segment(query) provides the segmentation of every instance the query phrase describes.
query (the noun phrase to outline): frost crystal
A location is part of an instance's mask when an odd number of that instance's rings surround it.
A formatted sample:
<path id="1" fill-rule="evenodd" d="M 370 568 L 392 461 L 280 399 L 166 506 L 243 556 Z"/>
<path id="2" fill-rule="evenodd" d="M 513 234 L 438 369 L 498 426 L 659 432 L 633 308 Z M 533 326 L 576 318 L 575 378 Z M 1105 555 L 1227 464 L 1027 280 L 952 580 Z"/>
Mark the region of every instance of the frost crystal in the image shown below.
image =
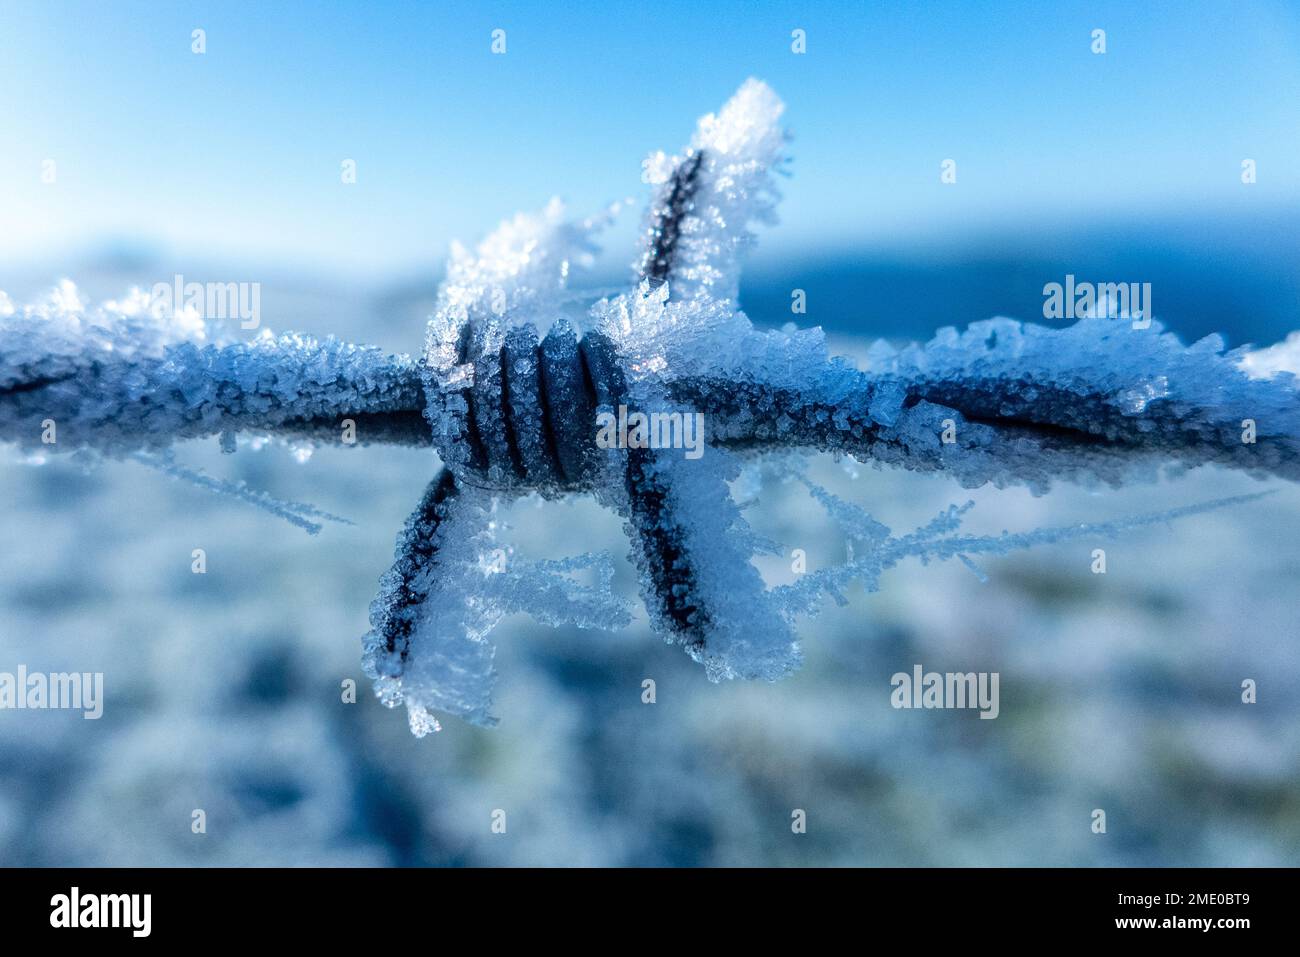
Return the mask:
<path id="1" fill-rule="evenodd" d="M 458 487 L 450 471 L 445 471 L 430 487 L 399 538 L 394 566 L 383 576 L 380 593 L 371 606 L 372 631 L 363 639 L 365 672 L 376 681 L 376 693 L 388 707 L 406 703 L 412 732 L 420 736 L 438 727 L 430 711 L 450 713 L 482 726 L 497 723 L 488 711 L 494 682 L 493 649 L 485 637 L 503 615 L 527 610 L 549 625 L 620 627 L 629 621 L 626 609 L 612 591 L 613 568 L 608 556 L 586 556 L 562 562 L 524 562 L 497 545 L 494 496 L 475 488 Z M 596 585 L 579 585 L 570 575 L 591 565 L 598 570 Z"/>
<path id="2" fill-rule="evenodd" d="M 46 301 L 0 315 L 0 436 L 27 448 L 51 448 L 42 443 L 43 420 L 57 424 L 57 451 L 88 450 L 119 456 L 136 451 L 161 449 L 180 439 L 216 436 L 244 431 L 308 436 L 320 431 L 334 432 L 348 416 L 367 426 L 358 433 L 373 440 L 386 433 L 403 435 L 422 396 L 413 361 L 407 356 L 388 356 L 378 349 L 294 334 L 275 336 L 265 330 L 249 343 L 238 343 L 191 312 L 172 312 L 137 289 L 122 301 L 87 308 L 72 283 L 64 281 Z"/>
<path id="3" fill-rule="evenodd" d="M 779 196 L 771 180 L 771 171 L 781 160 L 786 137 L 777 123 L 785 107 L 769 86 L 750 78 L 718 113 L 703 116 L 685 153 L 667 160 L 660 152 L 646 161 L 647 178 L 664 183 L 648 211 L 643 253 L 638 273 L 656 279 L 667 279 L 671 271 L 674 295 L 684 297 L 708 296 L 716 299 L 736 300 L 742 252 L 753 240 L 746 226 L 751 222 L 775 222 L 774 208 Z"/>
<path id="4" fill-rule="evenodd" d="M 1055 480 L 1113 484 L 1213 462 L 1260 476 L 1300 477 L 1297 335 L 1268 350 L 1226 352 L 1219 336 L 1187 346 L 1156 324 L 1093 317 L 1059 329 L 994 318 L 899 350 L 879 342 L 863 367 L 828 353 L 822 330 L 756 331 L 736 303 L 741 258 L 754 225 L 774 218 L 773 168 L 783 159 L 782 104 L 766 85 L 750 79 L 718 114 L 705 116 L 684 152 L 647 158 L 643 178 L 653 186 L 634 288 L 596 302 L 581 330 L 561 315 L 574 269 L 592 258 L 594 236 L 607 217 L 570 223 L 558 203 L 504 223 L 472 252 L 455 248 L 419 361 L 345 343 L 291 334 L 238 343 L 189 312 L 172 314 L 140 293 L 90 309 L 67 282 L 42 303 L 18 308 L 0 293 L 0 437 L 31 451 L 72 449 L 134 459 L 269 509 L 312 532 L 333 516 L 186 469 L 169 456 L 177 439 L 214 436 L 231 452 L 241 431 L 284 439 L 302 459 L 316 442 L 338 441 L 341 421 L 354 419 L 357 441 L 433 446 L 443 463 L 397 541 L 395 558 L 372 605 L 363 661 L 385 705 L 405 704 L 414 734 L 437 730 L 436 711 L 492 725 L 493 648 L 487 636 L 503 615 L 525 610 L 544 623 L 609 628 L 628 622 L 608 555 L 526 562 L 501 541 L 502 496 L 590 494 L 622 516 L 651 624 L 705 666 L 709 678 L 780 678 L 800 663 L 794 622 L 855 581 L 873 591 L 882 573 L 906 558 L 961 561 L 981 576 L 973 558 L 1085 535 L 1102 537 L 1258 497 L 1240 496 L 1131 519 L 984 537 L 960 532 L 965 506 L 954 506 L 914 532 L 897 536 L 866 512 L 811 483 L 807 486 L 853 545 L 847 563 L 807 574 L 791 585 L 768 589 L 751 559 L 777 548 L 751 531 L 731 493 L 747 459 L 779 466 L 791 478 L 793 450 L 822 450 L 881 465 L 950 473 L 965 487 L 1023 485 L 1040 494 Z M 646 438 L 601 448 L 596 441 L 598 415 L 628 409 L 665 421 L 703 413 L 709 452 L 698 459 Z M 41 441 L 46 421 L 58 425 L 58 443 Z"/>

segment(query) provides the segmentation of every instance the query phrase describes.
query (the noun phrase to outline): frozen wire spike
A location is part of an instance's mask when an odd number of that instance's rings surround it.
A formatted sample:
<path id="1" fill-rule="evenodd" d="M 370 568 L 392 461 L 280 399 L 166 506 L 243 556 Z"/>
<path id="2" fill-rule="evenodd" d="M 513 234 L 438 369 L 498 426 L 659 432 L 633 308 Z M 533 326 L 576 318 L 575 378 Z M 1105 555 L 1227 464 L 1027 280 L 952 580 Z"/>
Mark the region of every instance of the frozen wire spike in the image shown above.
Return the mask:
<path id="1" fill-rule="evenodd" d="M 487 637 L 501 616 L 525 610 L 546 624 L 617 628 L 630 622 L 625 604 L 612 592 L 613 568 L 608 556 L 588 555 L 562 561 L 527 562 L 514 556 L 497 541 L 495 496 L 483 490 L 457 484 L 451 472 L 445 469 L 431 484 L 399 537 L 394 565 L 383 577 L 379 594 L 371 606 L 371 630 L 363 640 L 365 673 L 376 681 L 376 693 L 386 706 L 406 705 L 412 732 L 419 736 L 439 728 L 431 712 L 450 713 L 476 725 L 491 726 L 498 720 L 490 713 L 492 688 L 495 684 L 494 649 Z M 571 574 L 589 567 L 595 569 L 595 585 L 581 585 Z"/>
<path id="2" fill-rule="evenodd" d="M 339 442 L 341 420 L 353 420 L 357 445 L 380 442 L 434 448 L 442 465 L 405 525 L 371 611 L 363 661 L 384 705 L 404 704 L 415 735 L 437 730 L 436 712 L 491 726 L 494 650 L 488 635 L 503 615 L 525 610 L 544 623 L 608 629 L 628 623 L 607 556 L 525 562 L 500 540 L 499 504 L 508 497 L 591 495 L 622 517 L 651 625 L 703 665 L 710 679 L 780 678 L 800 664 L 794 621 L 857 580 L 874 590 L 883 571 L 909 556 L 927 561 L 956 558 L 975 570 L 976 557 L 1084 535 L 1105 535 L 1255 499 L 1246 495 L 1134 519 L 988 537 L 960 535 L 964 506 L 954 506 L 910 534 L 898 536 L 863 510 L 812 484 L 809 491 L 843 528 L 853 548 L 846 564 L 806 575 L 793 585 L 767 589 L 751 558 L 772 548 L 750 530 L 729 490 L 745 463 L 823 450 L 878 464 L 949 473 L 963 485 L 1023 485 L 1040 494 L 1057 480 L 1114 485 L 1211 462 L 1261 476 L 1300 479 L 1300 421 L 1295 336 L 1271 350 L 1226 352 L 1218 336 L 1187 346 L 1160 328 L 1095 317 L 1058 329 L 994 318 L 899 350 L 877 343 L 864 369 L 828 352 L 821 329 L 757 330 L 736 306 L 741 259 L 755 224 L 774 220 L 774 172 L 784 158 L 783 105 L 767 85 L 749 79 L 722 109 L 703 118 L 679 154 L 655 153 L 643 166 L 653 189 L 632 288 L 595 302 L 581 328 L 563 317 L 574 269 L 590 260 L 604 216 L 571 223 L 558 204 L 505 222 L 473 251 L 454 249 L 419 359 L 297 334 L 230 342 L 194 315 L 157 309 L 142 293 L 91 308 L 67 282 L 38 304 L 18 308 L 0 294 L 0 438 L 29 451 L 89 451 L 111 456 L 162 455 L 177 440 L 212 436 L 231 451 L 238 433 L 276 436 L 307 452 L 313 443 Z M 598 419 L 628 410 L 683 426 L 699 421 L 699 456 L 641 440 L 601 447 Z M 164 458 L 149 463 L 255 502 L 311 530 L 331 516 L 194 474 Z M 47 419 L 61 430 L 56 446 L 40 439 Z M 573 576 L 595 572 L 592 586 Z"/>
<path id="3" fill-rule="evenodd" d="M 681 154 L 669 158 L 660 153 L 646 161 L 647 179 L 662 182 L 649 206 L 637 276 L 657 284 L 672 278 L 673 295 L 689 298 L 699 296 L 734 301 L 738 294 L 741 256 L 753 240 L 749 224 L 773 222 L 778 195 L 771 174 L 782 159 L 787 136 L 778 124 L 785 107 L 769 86 L 751 77 L 717 114 L 702 116 L 690 144 Z"/>

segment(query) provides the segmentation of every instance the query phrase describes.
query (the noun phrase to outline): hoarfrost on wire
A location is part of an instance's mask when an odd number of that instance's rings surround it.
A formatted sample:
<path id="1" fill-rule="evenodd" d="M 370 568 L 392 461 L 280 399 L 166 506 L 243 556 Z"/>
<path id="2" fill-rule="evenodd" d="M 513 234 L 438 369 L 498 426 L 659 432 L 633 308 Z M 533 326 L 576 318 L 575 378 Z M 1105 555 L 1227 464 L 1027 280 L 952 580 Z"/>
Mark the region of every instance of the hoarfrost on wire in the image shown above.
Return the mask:
<path id="1" fill-rule="evenodd" d="M 718 113 L 705 116 L 682 154 L 654 153 L 642 166 L 654 190 L 632 285 L 593 304 L 582 335 L 560 316 L 578 267 L 592 261 L 595 236 L 613 213 L 571 222 L 558 202 L 505 222 L 472 252 L 455 246 L 419 359 L 297 333 L 238 341 L 191 310 L 172 311 L 141 292 L 91 308 L 66 280 L 42 301 L 18 308 L 0 292 L 0 437 L 28 452 L 69 451 L 134 460 L 271 511 L 312 533 L 339 517 L 207 475 L 176 462 L 170 447 L 181 438 L 216 437 L 231 452 L 237 435 L 284 440 L 302 460 L 349 416 L 363 422 L 359 440 L 435 447 L 443 465 L 398 538 L 395 560 L 372 604 L 363 662 L 384 705 L 405 704 L 414 734 L 437 730 L 436 712 L 490 726 L 494 666 L 489 634 L 504 615 L 524 610 L 545 623 L 614 629 L 631 621 L 608 554 L 526 562 L 504 540 L 499 505 L 504 495 L 591 493 L 623 518 L 651 625 L 703 664 L 710 679 L 780 678 L 800 664 L 795 622 L 855 582 L 875 591 L 883 572 L 907 558 L 961 561 L 981 576 L 974 558 L 1085 536 L 1094 539 L 1259 497 L 1236 496 L 1145 516 L 993 536 L 963 535 L 960 522 L 971 504 L 951 507 L 919 529 L 898 536 L 868 513 L 804 478 L 792 451 L 826 451 L 874 465 L 947 472 L 965 487 L 1022 485 L 1040 494 L 1055 480 L 1114 485 L 1209 463 L 1290 479 L 1300 478 L 1299 332 L 1270 349 L 1228 351 L 1216 335 L 1187 347 L 1155 321 L 1140 329 L 1125 320 L 1088 317 L 1064 329 L 995 318 L 900 348 L 877 342 L 862 366 L 829 354 L 821 329 L 756 330 L 736 303 L 741 261 L 755 224 L 773 221 L 777 193 L 771 176 L 786 157 L 781 102 L 766 85 L 750 79 Z M 769 589 L 751 559 L 779 548 L 752 532 L 732 491 L 751 462 L 803 482 L 853 546 L 848 562 Z M 565 419 L 619 404 L 705 416 L 710 453 L 696 460 L 661 449 L 640 455 L 588 449 L 595 422 Z M 40 441 L 46 420 L 58 425 L 57 444 Z M 571 371 L 567 387 L 550 377 Z"/>

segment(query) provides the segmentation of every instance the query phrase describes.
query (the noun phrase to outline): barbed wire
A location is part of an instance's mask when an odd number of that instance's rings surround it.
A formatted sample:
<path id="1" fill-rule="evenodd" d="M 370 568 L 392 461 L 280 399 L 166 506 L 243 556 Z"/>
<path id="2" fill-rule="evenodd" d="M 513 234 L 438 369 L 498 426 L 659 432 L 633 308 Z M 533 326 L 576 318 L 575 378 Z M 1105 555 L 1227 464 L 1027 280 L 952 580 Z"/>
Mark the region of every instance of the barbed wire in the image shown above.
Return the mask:
<path id="1" fill-rule="evenodd" d="M 417 735 L 437 728 L 437 710 L 491 725 L 492 647 L 485 637 L 502 615 L 523 609 L 550 623 L 609 628 L 629 620 L 606 556 L 583 556 L 558 562 L 484 561 L 498 551 L 492 517 L 503 496 L 591 494 L 624 518 L 651 623 L 705 665 L 710 678 L 778 678 L 797 667 L 801 653 L 791 622 L 855 577 L 869 584 L 904 556 L 958 558 L 1128 528 L 1252 499 L 1248 495 L 1150 516 L 1000 537 L 957 536 L 961 509 L 897 538 L 857 507 L 809 487 L 861 548 L 859 559 L 782 589 L 768 589 L 750 559 L 771 546 L 750 532 L 727 488 L 744 460 L 774 452 L 825 451 L 886 465 L 950 473 L 964 486 L 1021 484 L 1041 493 L 1057 480 L 1115 485 L 1165 469 L 1217 464 L 1261 476 L 1300 477 L 1300 406 L 1292 374 L 1254 375 L 1246 351 L 1227 352 L 1217 336 L 1188 347 L 1157 324 L 1094 315 L 1062 329 L 994 319 L 901 350 L 878 345 L 863 366 L 829 355 L 821 330 L 756 330 L 736 305 L 740 256 L 751 240 L 747 225 L 770 218 L 777 197 L 769 174 L 785 155 L 780 102 L 766 85 L 750 80 L 718 114 L 705 117 L 684 153 L 659 164 L 633 288 L 597 301 L 582 332 L 561 315 L 572 265 L 589 254 L 602 220 L 567 222 L 558 206 L 505 223 L 474 252 L 454 254 L 419 360 L 337 340 L 263 334 L 251 342 L 208 341 L 211 330 L 184 314 L 163 312 L 144 294 L 89 309 L 69 283 L 35 306 L 0 309 L 0 438 L 33 452 L 68 451 L 132 458 L 270 509 L 312 532 L 333 516 L 217 480 L 176 463 L 168 450 L 180 440 L 218 436 L 228 450 L 242 432 L 300 442 L 433 447 L 443 462 L 399 537 L 394 561 L 372 606 L 364 662 L 385 705 L 405 704 Z M 626 436 L 627 410 L 675 428 L 698 415 L 710 454 L 692 457 L 642 431 Z M 601 415 L 620 422 L 615 445 L 600 442 Z M 596 584 L 579 586 L 572 573 L 595 566 Z"/>

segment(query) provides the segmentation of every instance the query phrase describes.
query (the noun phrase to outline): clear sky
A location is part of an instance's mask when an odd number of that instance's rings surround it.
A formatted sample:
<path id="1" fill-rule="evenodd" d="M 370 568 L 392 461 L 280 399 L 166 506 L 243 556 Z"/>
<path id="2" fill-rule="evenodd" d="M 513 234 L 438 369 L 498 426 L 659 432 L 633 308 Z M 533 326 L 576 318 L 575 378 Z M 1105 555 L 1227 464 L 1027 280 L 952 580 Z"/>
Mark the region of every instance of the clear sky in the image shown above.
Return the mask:
<path id="1" fill-rule="evenodd" d="M 576 3 L 34 2 L 4 0 L 0 16 L 0 256 L 44 259 L 103 243 L 140 242 L 151 248 L 376 275 L 439 262 L 451 238 L 475 239 L 503 217 L 559 194 L 578 212 L 594 211 L 619 198 L 643 195 L 638 164 L 647 151 L 681 147 L 698 115 L 715 108 L 750 74 L 768 80 L 787 101 L 795 161 L 772 251 L 897 244 L 1039 218 L 1062 223 L 1300 201 L 1300 4 L 1279 2 L 1081 3 L 770 3 L 746 2 Z M 1239 180 L 1242 158 L 1257 160 L 1259 183 L 1248 191 Z M 940 184 L 940 162 L 958 162 L 957 186 Z M 357 184 L 340 183 L 340 162 L 357 161 Z M 206 54 L 191 53 L 191 30 L 206 29 Z M 807 54 L 791 52 L 791 30 L 806 30 Z M 506 55 L 489 50 L 494 28 L 506 30 Z M 1106 30 L 1106 54 L 1089 50 L 1094 27 Z M 46 159 L 55 160 L 56 183 L 40 180 Z"/>

